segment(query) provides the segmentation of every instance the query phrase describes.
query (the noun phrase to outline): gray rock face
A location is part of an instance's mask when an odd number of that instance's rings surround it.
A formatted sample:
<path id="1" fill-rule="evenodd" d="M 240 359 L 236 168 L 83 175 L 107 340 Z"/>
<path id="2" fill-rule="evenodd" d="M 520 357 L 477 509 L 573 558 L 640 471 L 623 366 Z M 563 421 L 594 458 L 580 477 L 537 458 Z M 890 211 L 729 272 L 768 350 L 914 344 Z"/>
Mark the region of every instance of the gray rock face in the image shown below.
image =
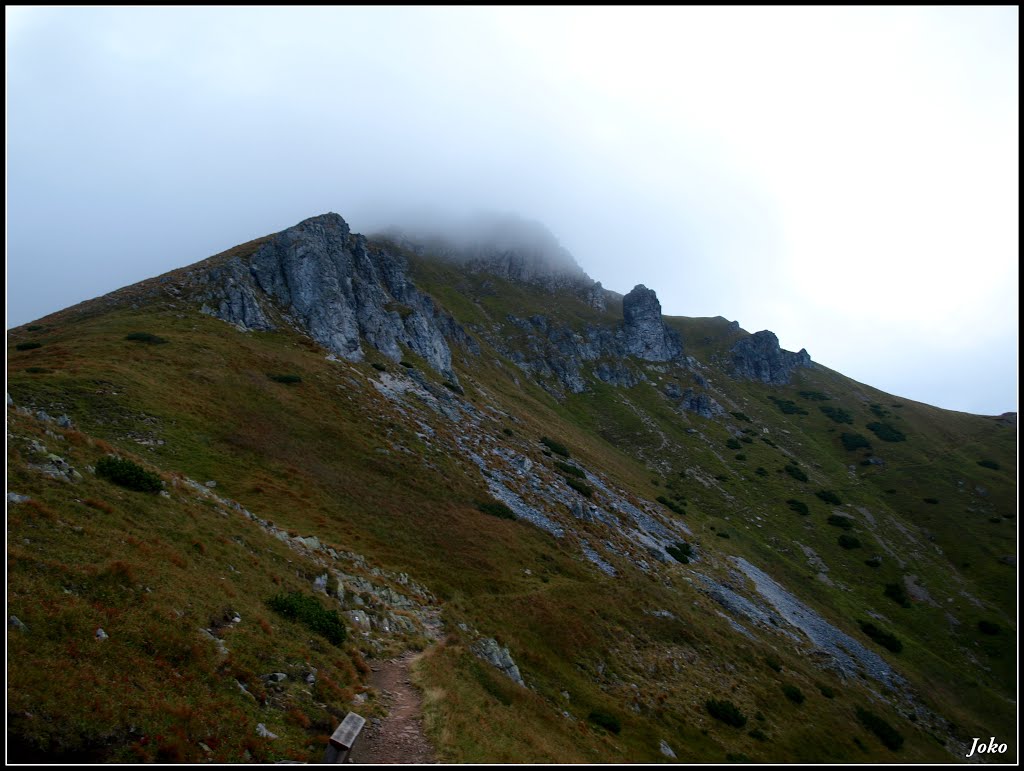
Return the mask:
<path id="1" fill-rule="evenodd" d="M 472 647 L 473 652 L 480 658 L 489 663 L 519 685 L 526 686 L 517 666 L 511 657 L 508 649 L 500 646 L 494 638 L 483 638 L 475 643 Z"/>
<path id="2" fill-rule="evenodd" d="M 648 361 L 668 361 L 682 356 L 682 344 L 678 334 L 666 327 L 662 321 L 661 306 L 654 291 L 640 284 L 623 297 L 623 313 L 624 317 L 623 338 L 626 349 L 629 354 Z"/>
<path id="3" fill-rule="evenodd" d="M 396 363 L 402 359 L 402 344 L 421 356 L 434 369 L 456 383 L 446 336 L 473 349 L 472 341 L 455 321 L 439 310 L 430 297 L 417 290 L 408 277 L 404 259 L 383 249 L 370 247 L 364 236 L 354 234 L 339 215 L 331 213 L 309 219 L 274 236 L 247 259 L 234 259 L 207 272 L 196 280 L 205 285 L 204 311 L 244 329 L 273 329 L 275 314 L 298 323 L 316 341 L 343 359 L 361 361 L 363 339 Z"/>
<path id="4" fill-rule="evenodd" d="M 810 367 L 812 363 L 809 355 L 805 349 L 797 353 L 782 350 L 776 335 L 770 331 L 764 330 L 740 340 L 731 349 L 733 369 L 736 376 L 773 385 L 781 385 L 788 384 L 794 370 L 799 367 Z"/>
<path id="5" fill-rule="evenodd" d="M 703 417 L 709 419 L 725 414 L 724 408 L 716 401 L 705 393 L 696 393 L 691 389 L 686 389 L 682 396 L 681 403 L 682 407 Z"/>

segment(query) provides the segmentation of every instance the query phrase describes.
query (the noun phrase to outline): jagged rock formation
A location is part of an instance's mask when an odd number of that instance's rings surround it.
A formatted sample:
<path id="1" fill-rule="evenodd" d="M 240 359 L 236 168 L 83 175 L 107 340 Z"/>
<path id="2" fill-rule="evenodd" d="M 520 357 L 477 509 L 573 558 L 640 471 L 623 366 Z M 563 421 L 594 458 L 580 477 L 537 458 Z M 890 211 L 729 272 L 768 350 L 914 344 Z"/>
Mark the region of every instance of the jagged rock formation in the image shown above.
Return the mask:
<path id="1" fill-rule="evenodd" d="M 812 361 L 805 348 L 797 353 L 782 350 L 776 335 L 772 331 L 762 330 L 736 342 L 731 350 L 734 374 L 739 377 L 758 381 L 772 385 L 787 385 L 793 372 L 798 367 L 811 367 Z"/>
<path id="2" fill-rule="evenodd" d="M 405 259 L 384 249 L 370 248 L 365 237 L 354 233 L 339 215 L 331 213 L 308 219 L 274 236 L 247 259 L 236 257 L 196 277 L 206 287 L 204 311 L 247 330 L 274 329 L 275 310 L 297 323 L 317 342 L 350 362 L 363 359 L 362 338 L 396 363 L 403 358 L 402 345 L 421 356 L 433 369 L 457 383 L 446 337 L 473 348 L 471 338 L 425 294 L 416 289 L 408 277 Z"/>
<path id="3" fill-rule="evenodd" d="M 667 328 L 662 321 L 661 306 L 654 291 L 639 284 L 623 298 L 624 325 L 621 331 L 626 350 L 629 354 L 648 361 L 668 361 L 678 358 L 682 353 L 682 344 L 677 333 Z"/>

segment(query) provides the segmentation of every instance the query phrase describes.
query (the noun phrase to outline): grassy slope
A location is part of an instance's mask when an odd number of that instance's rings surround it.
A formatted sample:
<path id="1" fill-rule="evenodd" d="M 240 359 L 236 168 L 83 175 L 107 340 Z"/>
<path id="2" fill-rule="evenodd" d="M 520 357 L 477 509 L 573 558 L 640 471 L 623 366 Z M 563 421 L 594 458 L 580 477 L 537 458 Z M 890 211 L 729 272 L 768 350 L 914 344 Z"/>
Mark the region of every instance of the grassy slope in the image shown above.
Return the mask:
<path id="1" fill-rule="evenodd" d="M 324 352 L 292 333 L 241 333 L 184 303 L 79 307 L 43 320 L 42 331 L 13 330 L 9 342 L 40 340 L 42 349 L 9 352 L 9 390 L 16 402 L 70 413 L 83 433 L 58 449 L 79 469 L 96 460 L 106 442 L 144 457 L 155 469 L 218 481 L 218 490 L 280 525 L 365 554 L 387 568 L 407 572 L 440 597 L 450 636 L 426 658 L 419 676 L 428 696 L 428 727 L 447 759 L 555 762 L 663 760 L 656 747 L 664 738 L 682 760 L 722 760 L 730 753 L 768 760 L 949 760 L 940 744 L 890 709 L 873 704 L 908 740 L 896 756 L 853 723 L 853 708 L 872 703 L 860 683 L 841 683 L 773 639 L 755 644 L 736 635 L 678 565 L 656 580 L 620 564 L 622 578 L 605 579 L 567 546 L 530 526 L 486 517 L 473 504 L 485 495 L 481 477 L 458 460 L 426 447 L 392 406 L 365 385 L 372 367 L 326 362 Z M 725 573 L 717 554 L 746 555 L 852 635 L 867 609 L 882 613 L 908 647 L 893 661 L 970 736 L 1006 732 L 1013 710 L 1003 699 L 1012 687 L 1012 571 L 995 559 L 1013 551 L 1015 435 L 991 421 L 905 402 L 894 419 L 907 427 L 908 442 L 886 446 L 862 427 L 874 417 L 856 395 L 890 406 L 894 399 L 822 370 L 778 394 L 807 406 L 808 416 L 783 416 L 760 386 L 713 377 L 758 432 L 737 461 L 722 424 L 679 413 L 650 385 L 626 390 L 603 387 L 559 403 L 486 347 L 480 360 L 455 356 L 469 399 L 508 411 L 512 445 L 543 463 L 534 440 L 555 434 L 585 466 L 650 499 L 670 492 L 687 500 L 686 521 L 709 556 L 701 570 Z M 333 673 L 341 690 L 358 685 L 357 652 L 314 651 L 305 636 L 273 618 L 261 602 L 282 587 L 303 585 L 283 547 L 250 524 L 200 506 L 124 492 L 90 476 L 74 487 L 30 473 L 16 446 L 9 458 L 10 488 L 39 500 L 54 519 L 85 529 L 42 528 L 34 509 L 12 508 L 9 520 L 9 610 L 31 626 L 31 636 L 13 636 L 8 662 L 10 715 L 42 714 L 76 726 L 62 745 L 53 729 L 25 717 L 12 721 L 12 736 L 58 753 L 92 751 L 97 758 L 193 757 L 199 738 L 225 759 L 315 756 L 318 732 L 351 693 L 302 707 L 315 725 L 250 703 L 190 630 L 229 604 L 246 619 L 265 619 L 272 629 L 269 646 L 258 621 L 235 630 L 239 671 L 260 673 L 301 660 Z M 495 325 L 508 314 L 544 313 L 575 325 L 614 319 L 574 300 L 560 303 L 499 281 L 417 264 L 420 282 L 464 323 Z M 905 610 L 881 596 L 881 587 L 902 574 L 859 522 L 864 549 L 843 552 L 814 491 L 823 487 L 912 531 L 909 542 L 895 526 L 878 526 L 879 534 L 913 557 L 904 572 L 917 574 L 943 609 L 919 603 Z M 832 392 L 888 464 L 849 475 L 839 427 L 796 393 L 803 387 Z M 463 622 L 509 646 L 534 690 L 518 689 L 474 658 L 455 622 Z M 675 321 L 707 358 L 730 333 L 723 319 Z M 709 719 L 702 703 L 709 697 L 733 699 L 752 720 L 743 732 Z M 111 727 L 132 720 L 145 735 L 161 735 L 160 720 L 187 728 L 159 750 Z M 797 540 L 824 558 L 836 585 L 804 590 L 810 572 Z M 63 592 L 71 574 L 119 586 L 99 599 Z M 254 546 L 239 574 L 224 572 L 236 535 Z M 125 677 L 125 660 L 138 683 L 135 699 L 101 698 Z M 272 745 L 237 727 L 258 718 L 285 739 Z M 623 723 L 618 736 L 587 722 L 591 710 L 607 711 Z M 778 470 L 789 461 L 794 454 L 812 479 L 801 484 Z M 162 335 L 170 343 L 152 347 L 122 339 L 135 330 Z M 983 639 L 975 626 L 980 617 L 999 621 L 1004 635 Z M 780 693 L 782 683 L 798 684 L 808 701 L 795 706 Z M 800 518 L 783 503 L 790 496 L 807 501 L 813 513 Z M 947 595 L 961 624 L 952 634 L 944 615 Z M 300 374 L 297 385 L 274 383 L 266 373 Z M 110 514 L 75 503 L 89 497 L 109 504 Z M 147 650 L 149 639 L 169 639 L 166 655 Z M 100 624 L 112 635 L 101 647 L 90 636 Z M 983 455 L 1001 463 L 998 473 L 975 465 Z M 878 570 L 862 565 L 876 551 L 886 557 Z M 992 671 L 965 663 L 964 646 Z M 820 696 L 816 683 L 834 686 L 837 698 Z M 745 733 L 756 725 L 771 739 L 764 743 Z M 987 607 L 975 608 L 958 593 L 963 588 Z M 677 620 L 649 616 L 651 609 L 669 609 Z M 764 665 L 768 655 L 782 663 L 781 673 Z M 22 418 L 17 433 L 39 432 Z M 778 447 L 761 442 L 763 426 Z M 400 442 L 417 455 L 393 451 Z"/>

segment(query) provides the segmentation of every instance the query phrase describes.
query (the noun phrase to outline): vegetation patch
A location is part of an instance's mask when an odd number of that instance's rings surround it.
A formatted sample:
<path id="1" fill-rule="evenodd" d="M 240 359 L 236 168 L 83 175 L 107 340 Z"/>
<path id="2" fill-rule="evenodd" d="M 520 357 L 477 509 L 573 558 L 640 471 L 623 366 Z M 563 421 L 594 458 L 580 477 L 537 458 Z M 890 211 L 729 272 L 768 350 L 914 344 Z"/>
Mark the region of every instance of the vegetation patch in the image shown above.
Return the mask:
<path id="1" fill-rule="evenodd" d="M 387 367 L 383 364 L 379 362 L 372 362 L 371 366 L 375 369 L 379 371 L 387 371 Z"/>
<path id="2" fill-rule="evenodd" d="M 490 501 L 485 501 L 477 502 L 476 507 L 482 512 L 503 519 L 516 520 L 517 518 L 513 511 L 505 504 L 495 499 Z"/>
<path id="3" fill-rule="evenodd" d="M 268 373 L 267 377 L 273 381 L 284 384 L 294 384 L 299 383 L 303 380 L 300 376 L 292 374 L 278 374 Z"/>
<path id="4" fill-rule="evenodd" d="M 796 704 L 801 704 L 805 701 L 805 697 L 801 690 L 797 686 L 790 684 L 783 684 L 782 690 L 787 699 Z"/>
<path id="5" fill-rule="evenodd" d="M 781 664 L 774 658 L 769 656 L 765 658 L 765 662 L 769 667 L 771 669 L 776 672 L 781 672 L 782 668 Z"/>
<path id="6" fill-rule="evenodd" d="M 885 720 L 871 711 L 857 707 L 856 714 L 858 721 L 877 736 L 888 749 L 895 751 L 901 748 L 904 741 L 903 736 Z"/>
<path id="7" fill-rule="evenodd" d="M 906 440 L 906 436 L 900 431 L 890 424 L 885 422 L 873 422 L 867 424 L 867 428 L 873 432 L 881 439 L 888 442 L 901 442 Z"/>
<path id="8" fill-rule="evenodd" d="M 884 647 L 895 653 L 902 651 L 903 646 L 901 641 L 894 635 L 874 625 L 873 623 L 860 621 L 859 624 L 865 635 Z"/>
<path id="9" fill-rule="evenodd" d="M 792 464 L 787 464 L 785 467 L 785 472 L 795 479 L 802 482 L 808 481 L 808 476 L 803 470 Z"/>
<path id="10" fill-rule="evenodd" d="M 144 343 L 154 345 L 168 343 L 168 340 L 162 337 L 146 332 L 134 332 L 125 336 L 125 340 Z"/>
<path id="11" fill-rule="evenodd" d="M 836 695 L 835 690 L 831 687 L 827 685 L 822 684 L 818 684 L 817 686 L 822 696 L 829 699 L 833 699 Z"/>
<path id="12" fill-rule="evenodd" d="M 881 560 L 876 556 L 864 561 L 865 566 L 878 569 L 881 565 Z"/>
<path id="13" fill-rule="evenodd" d="M 593 494 L 593 490 L 590 486 L 575 478 L 571 477 L 564 477 L 566 484 L 573 489 L 585 497 L 590 498 Z"/>
<path id="14" fill-rule="evenodd" d="M 317 598 L 300 592 L 278 594 L 266 603 L 270 608 L 284 617 L 301 623 L 312 631 L 325 637 L 329 642 L 339 646 L 345 641 L 346 631 L 337 610 L 326 610 Z"/>
<path id="15" fill-rule="evenodd" d="M 989 459 L 985 459 L 977 461 L 977 465 L 994 470 L 998 470 L 1001 468 L 999 462 Z"/>
<path id="16" fill-rule="evenodd" d="M 43 344 L 36 342 L 25 342 L 23 343 L 19 343 L 15 345 L 16 350 L 22 351 L 36 349 L 41 348 Z"/>
<path id="17" fill-rule="evenodd" d="M 826 401 L 831 399 L 831 397 L 824 393 L 819 391 L 800 391 L 799 395 L 804 398 L 811 401 Z"/>
<path id="18" fill-rule="evenodd" d="M 821 406 L 819 409 L 828 417 L 836 423 L 845 424 L 853 424 L 853 415 L 847 411 L 841 408 L 832 406 Z"/>
<path id="19" fill-rule="evenodd" d="M 726 441 L 726 446 L 730 449 L 738 450 L 741 446 L 738 440 L 734 438 L 731 438 Z"/>
<path id="20" fill-rule="evenodd" d="M 399 365 L 408 369 L 414 369 L 415 365 L 412 363 L 406 360 L 401 360 Z"/>
<path id="21" fill-rule="evenodd" d="M 911 607 L 910 599 L 903 584 L 899 583 L 887 583 L 884 589 L 884 596 L 885 596 L 905 608 Z"/>
<path id="22" fill-rule="evenodd" d="M 731 415 L 738 420 L 746 422 L 752 422 L 751 418 L 742 412 L 738 411 L 736 412 L 730 412 Z"/>
<path id="23" fill-rule="evenodd" d="M 560 470 L 563 474 L 583 479 L 585 479 L 586 475 L 584 471 L 575 465 L 556 460 L 554 463 L 555 467 Z"/>
<path id="24" fill-rule="evenodd" d="M 807 504 L 797 499 L 788 499 L 786 502 L 789 508 L 793 511 L 801 515 L 809 515 L 809 508 Z"/>
<path id="25" fill-rule="evenodd" d="M 834 491 L 828 490 L 818 490 L 815 494 L 818 498 L 827 503 L 835 505 L 841 505 L 841 501 L 838 495 Z"/>
<path id="26" fill-rule="evenodd" d="M 684 515 L 686 512 L 684 507 L 686 503 L 681 503 L 681 504 L 671 500 L 665 496 L 659 496 L 655 499 L 674 512 L 680 515 Z"/>
<path id="27" fill-rule="evenodd" d="M 729 725 L 739 728 L 744 726 L 747 722 L 747 718 L 731 701 L 725 700 L 708 699 L 704 704 L 709 714 L 716 719 Z"/>
<path id="28" fill-rule="evenodd" d="M 444 386 L 455 393 L 459 395 L 464 395 L 465 393 L 463 388 L 457 384 L 446 379 L 443 383 Z"/>
<path id="29" fill-rule="evenodd" d="M 96 463 L 95 470 L 96 475 L 128 489 L 144 492 L 156 492 L 163 489 L 163 483 L 160 477 L 146 470 L 139 465 L 129 460 L 112 456 L 105 456 Z"/>
<path id="30" fill-rule="evenodd" d="M 685 564 L 689 563 L 692 552 L 692 548 L 691 544 L 683 542 L 676 542 L 676 544 L 665 547 L 666 552 L 679 562 Z"/>
<path id="31" fill-rule="evenodd" d="M 791 400 L 787 400 L 772 396 L 768 398 L 775 403 L 778 408 L 783 414 L 792 415 L 805 415 L 809 414 L 807 410 L 802 407 Z"/>
<path id="32" fill-rule="evenodd" d="M 982 620 L 978 622 L 978 628 L 983 634 L 990 635 L 997 635 L 1001 633 L 1001 626 L 994 622 L 987 620 Z"/>
<path id="33" fill-rule="evenodd" d="M 861 548 L 861 542 L 854 536 L 845 533 L 840 535 L 837 542 L 840 547 L 847 550 Z"/>
<path id="34" fill-rule="evenodd" d="M 937 499 L 932 497 L 927 497 L 922 499 L 925 503 L 933 505 L 937 505 L 941 502 Z"/>
<path id="35" fill-rule="evenodd" d="M 852 529 L 854 524 L 851 518 L 845 516 L 832 514 L 827 519 L 828 524 L 847 530 Z"/>
<path id="36" fill-rule="evenodd" d="M 606 712 L 598 710 L 593 710 L 588 716 L 589 721 L 615 734 L 619 734 L 621 730 L 621 723 L 616 717 Z"/>
<path id="37" fill-rule="evenodd" d="M 855 433 L 848 433 L 844 432 L 841 436 L 841 441 L 844 448 L 848 451 L 853 451 L 861 448 L 870 449 L 871 447 L 870 442 L 862 435 Z"/>
<path id="38" fill-rule="evenodd" d="M 755 728 L 747 733 L 748 735 L 758 741 L 767 741 L 768 739 L 767 735 L 759 728 Z"/>
<path id="39" fill-rule="evenodd" d="M 566 458 L 570 457 L 570 452 L 565 446 L 565 445 L 555 440 L 545 436 L 540 439 L 540 442 L 546 446 L 552 452 Z"/>

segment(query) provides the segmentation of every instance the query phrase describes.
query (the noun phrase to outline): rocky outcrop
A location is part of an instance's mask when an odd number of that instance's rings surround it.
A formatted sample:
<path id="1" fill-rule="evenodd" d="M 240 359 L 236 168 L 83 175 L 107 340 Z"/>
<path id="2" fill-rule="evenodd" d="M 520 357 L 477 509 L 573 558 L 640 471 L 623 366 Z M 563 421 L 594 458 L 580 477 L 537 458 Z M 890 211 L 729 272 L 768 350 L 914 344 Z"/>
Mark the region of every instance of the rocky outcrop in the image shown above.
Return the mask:
<path id="1" fill-rule="evenodd" d="M 481 638 L 472 647 L 473 652 L 480 658 L 489 663 L 520 686 L 526 686 L 517 666 L 511 656 L 508 648 L 500 646 L 494 638 Z"/>
<path id="2" fill-rule="evenodd" d="M 466 332 L 411 283 L 404 258 L 385 249 L 370 247 L 365 237 L 351 232 L 347 223 L 338 215 L 331 213 L 309 219 L 274 236 L 248 258 L 234 258 L 195 277 L 204 289 L 204 311 L 244 329 L 273 329 L 278 315 L 297 324 L 322 346 L 350 362 L 363 359 L 363 340 L 397 363 L 403 356 L 403 346 L 421 356 L 435 370 L 456 383 L 447 338 L 474 348 Z"/>
<path id="3" fill-rule="evenodd" d="M 662 319 L 661 306 L 654 291 L 640 284 L 623 297 L 623 318 L 622 338 L 627 354 L 649 361 L 669 361 L 682 356 L 682 343 L 677 333 L 666 327 Z"/>
<path id="4" fill-rule="evenodd" d="M 733 371 L 737 377 L 758 381 L 772 385 L 787 385 L 795 369 L 799 367 L 810 367 L 812 363 L 809 355 L 805 349 L 797 353 L 782 350 L 776 335 L 772 331 L 762 330 L 736 342 L 731 351 Z"/>

